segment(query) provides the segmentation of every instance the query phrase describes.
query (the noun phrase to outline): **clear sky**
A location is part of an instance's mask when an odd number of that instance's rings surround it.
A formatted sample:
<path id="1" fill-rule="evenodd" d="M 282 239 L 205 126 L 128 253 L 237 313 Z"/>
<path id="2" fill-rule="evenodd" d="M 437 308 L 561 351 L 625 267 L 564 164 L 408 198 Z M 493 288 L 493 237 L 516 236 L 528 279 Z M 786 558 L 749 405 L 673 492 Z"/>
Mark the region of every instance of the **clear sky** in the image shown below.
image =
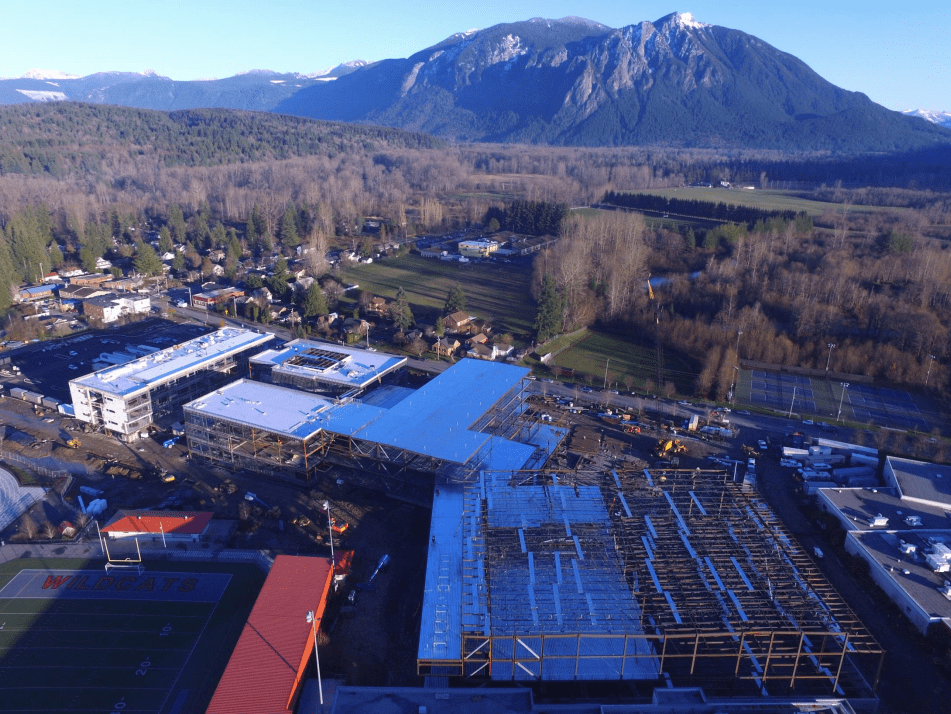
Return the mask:
<path id="1" fill-rule="evenodd" d="M 395 0 L 104 0 L 21 0 L 6 2 L 0 16 L 5 30 L 0 49 L 0 77 L 17 77 L 34 67 L 83 75 L 107 70 L 140 71 L 150 69 L 175 79 L 222 78 L 255 68 L 309 73 L 355 59 L 371 61 L 408 56 L 457 32 L 536 17 L 557 18 L 576 14 L 615 28 L 657 19 L 674 11 L 691 12 L 698 21 L 741 30 L 801 59 L 827 80 L 848 90 L 861 91 L 880 104 L 895 110 L 914 108 L 951 111 L 951 3 L 946 0 L 914 0 L 896 5 L 875 0 L 797 0 L 793 2 L 697 0 L 678 6 L 668 2 L 607 0 L 477 0 L 473 2 L 402 2 Z"/>

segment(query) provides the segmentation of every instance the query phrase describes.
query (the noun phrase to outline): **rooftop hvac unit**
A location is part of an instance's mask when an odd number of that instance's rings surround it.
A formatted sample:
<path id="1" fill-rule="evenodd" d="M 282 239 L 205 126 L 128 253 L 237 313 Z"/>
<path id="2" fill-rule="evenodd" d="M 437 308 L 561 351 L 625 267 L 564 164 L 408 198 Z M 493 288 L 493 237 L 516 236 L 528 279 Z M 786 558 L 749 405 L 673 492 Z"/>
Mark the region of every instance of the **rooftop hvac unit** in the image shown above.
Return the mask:
<path id="1" fill-rule="evenodd" d="M 944 581 L 943 585 L 938 587 L 938 590 L 946 599 L 951 600 L 951 585 L 948 581 Z"/>
<path id="2" fill-rule="evenodd" d="M 884 527 L 888 525 L 888 518 L 879 513 L 875 516 L 868 519 L 868 523 L 870 527 Z"/>
<path id="3" fill-rule="evenodd" d="M 914 527 L 918 527 L 922 526 L 922 522 L 920 516 L 913 515 L 905 517 L 905 523 L 909 526 Z"/>
<path id="4" fill-rule="evenodd" d="M 899 549 L 903 554 L 914 554 L 917 550 L 917 546 L 913 544 L 907 542 L 903 540 L 900 540 Z"/>

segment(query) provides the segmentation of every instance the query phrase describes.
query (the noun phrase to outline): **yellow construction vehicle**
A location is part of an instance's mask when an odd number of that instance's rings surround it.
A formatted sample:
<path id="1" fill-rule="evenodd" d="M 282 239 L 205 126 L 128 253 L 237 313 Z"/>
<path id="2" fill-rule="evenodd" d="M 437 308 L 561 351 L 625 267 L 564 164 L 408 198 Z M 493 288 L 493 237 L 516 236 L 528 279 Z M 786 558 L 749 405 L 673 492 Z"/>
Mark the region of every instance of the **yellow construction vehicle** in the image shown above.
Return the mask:
<path id="1" fill-rule="evenodd" d="M 66 441 L 66 446 L 71 449 L 79 449 L 82 445 L 80 440 L 74 437 Z"/>
<path id="2" fill-rule="evenodd" d="M 655 446 L 654 453 L 655 456 L 660 457 L 676 454 L 685 454 L 687 450 L 685 445 L 681 444 L 680 440 L 674 439 L 667 439 L 663 438 L 658 440 Z"/>

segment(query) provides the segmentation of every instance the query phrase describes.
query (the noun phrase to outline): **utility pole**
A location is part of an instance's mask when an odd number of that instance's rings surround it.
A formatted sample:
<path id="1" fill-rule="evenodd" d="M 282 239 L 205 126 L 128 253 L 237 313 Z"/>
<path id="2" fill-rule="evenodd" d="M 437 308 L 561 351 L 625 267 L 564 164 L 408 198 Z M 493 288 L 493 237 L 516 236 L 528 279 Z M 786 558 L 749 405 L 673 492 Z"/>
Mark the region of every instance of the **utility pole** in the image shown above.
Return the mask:
<path id="1" fill-rule="evenodd" d="M 607 389 L 607 385 L 608 367 L 610 362 L 610 358 L 609 357 L 606 361 L 603 389 Z"/>

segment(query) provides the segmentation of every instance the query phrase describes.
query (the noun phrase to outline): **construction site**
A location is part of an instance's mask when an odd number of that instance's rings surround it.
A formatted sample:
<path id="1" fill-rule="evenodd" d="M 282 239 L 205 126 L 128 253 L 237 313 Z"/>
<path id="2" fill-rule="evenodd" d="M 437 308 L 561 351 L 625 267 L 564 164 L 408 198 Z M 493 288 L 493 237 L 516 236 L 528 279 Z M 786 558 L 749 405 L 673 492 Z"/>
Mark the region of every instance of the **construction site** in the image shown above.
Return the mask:
<path id="1" fill-rule="evenodd" d="M 756 491 L 719 470 L 635 470 L 620 471 L 528 472 L 480 472 L 471 482 L 440 485 L 435 496 L 417 666 L 421 676 L 530 683 L 575 680 L 623 682 L 640 694 L 657 686 L 700 687 L 710 696 L 846 696 L 852 701 L 872 700 L 884 652 L 798 544 L 787 533 Z"/>
<path id="2" fill-rule="evenodd" d="M 186 437 L 191 454 L 234 469 L 244 469 L 284 479 L 309 482 L 335 465 L 350 469 L 362 483 L 404 500 L 429 504 L 436 478 L 457 481 L 478 470 L 542 468 L 568 434 L 566 428 L 523 418 L 526 368 L 465 359 L 418 389 L 389 384 L 360 395 L 326 396 L 250 380 L 239 380 L 184 405 Z"/>

